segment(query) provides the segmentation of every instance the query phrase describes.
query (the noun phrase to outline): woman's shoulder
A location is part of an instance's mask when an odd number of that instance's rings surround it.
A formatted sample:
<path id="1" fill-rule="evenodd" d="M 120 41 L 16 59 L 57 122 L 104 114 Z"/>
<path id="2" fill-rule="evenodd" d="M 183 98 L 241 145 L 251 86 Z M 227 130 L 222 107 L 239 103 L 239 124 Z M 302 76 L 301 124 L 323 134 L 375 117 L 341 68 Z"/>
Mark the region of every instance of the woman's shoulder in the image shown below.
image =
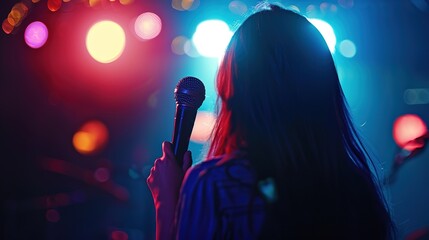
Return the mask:
<path id="1" fill-rule="evenodd" d="M 207 182 L 220 182 L 238 180 L 242 182 L 252 182 L 254 179 L 254 172 L 251 167 L 248 159 L 241 157 L 221 156 L 208 159 L 201 162 L 192 167 L 187 173 L 186 179 L 192 179 L 193 182 L 198 182 L 202 181 Z"/>

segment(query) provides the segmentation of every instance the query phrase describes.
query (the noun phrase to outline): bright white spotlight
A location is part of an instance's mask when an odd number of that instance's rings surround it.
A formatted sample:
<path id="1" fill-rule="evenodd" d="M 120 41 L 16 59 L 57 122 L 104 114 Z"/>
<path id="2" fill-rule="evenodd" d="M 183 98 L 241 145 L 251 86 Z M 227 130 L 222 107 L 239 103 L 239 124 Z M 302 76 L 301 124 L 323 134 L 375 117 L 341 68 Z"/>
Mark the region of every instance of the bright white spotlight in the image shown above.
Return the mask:
<path id="1" fill-rule="evenodd" d="M 116 23 L 112 21 L 102 21 L 97 23 L 92 26 L 87 34 L 86 41 L 86 46 L 88 51 L 93 58 L 97 61 L 103 63 L 109 63 L 114 61 L 119 58 L 123 51 L 125 46 L 125 35 L 124 31 L 121 26 Z"/>
<path id="2" fill-rule="evenodd" d="M 192 40 L 198 52 L 203 56 L 208 57 L 219 58 L 223 56 L 226 48 L 233 34 L 226 23 L 220 20 L 208 20 L 202 22 L 198 25 L 194 34 Z"/>
<path id="3" fill-rule="evenodd" d="M 318 30 L 321 33 L 327 44 L 331 53 L 334 53 L 335 51 L 336 39 L 335 33 L 331 25 L 324 21 L 319 19 L 310 19 L 312 18 L 308 19 L 310 23 L 312 23 Z"/>

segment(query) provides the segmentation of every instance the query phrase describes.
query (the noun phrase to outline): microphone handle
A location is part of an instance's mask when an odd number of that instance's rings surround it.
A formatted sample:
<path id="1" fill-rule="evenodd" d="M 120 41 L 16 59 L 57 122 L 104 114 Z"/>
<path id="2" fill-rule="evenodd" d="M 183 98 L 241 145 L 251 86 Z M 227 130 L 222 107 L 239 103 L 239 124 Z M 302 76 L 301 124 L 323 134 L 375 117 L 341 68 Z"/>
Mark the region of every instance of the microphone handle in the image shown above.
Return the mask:
<path id="1" fill-rule="evenodd" d="M 183 166 L 183 158 L 184 154 L 188 149 L 190 138 L 197 112 L 196 108 L 192 108 L 187 106 L 176 104 L 176 112 L 174 124 L 174 128 L 173 139 L 172 141 L 174 154 L 179 165 L 179 166 Z"/>

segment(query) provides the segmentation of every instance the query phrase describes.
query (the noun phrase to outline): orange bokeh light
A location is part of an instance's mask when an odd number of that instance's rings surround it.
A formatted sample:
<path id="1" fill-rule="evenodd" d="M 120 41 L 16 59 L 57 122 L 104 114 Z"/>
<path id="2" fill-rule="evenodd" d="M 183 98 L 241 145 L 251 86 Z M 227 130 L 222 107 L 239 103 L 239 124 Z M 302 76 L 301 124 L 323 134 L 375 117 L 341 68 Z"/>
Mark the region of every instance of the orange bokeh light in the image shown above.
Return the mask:
<path id="1" fill-rule="evenodd" d="M 96 120 L 91 121 L 87 122 L 74 134 L 73 139 L 73 146 L 79 153 L 87 155 L 96 153 L 103 149 L 106 144 L 108 140 L 108 130 L 106 126 L 101 122 Z"/>
<path id="2" fill-rule="evenodd" d="M 427 127 L 423 120 L 419 116 L 412 114 L 407 114 L 399 117 L 395 120 L 393 128 L 393 137 L 397 145 L 403 149 L 411 151 L 415 149 L 423 146 L 424 142 L 418 142 L 412 141 L 417 138 L 421 137 L 427 133 Z"/>
<path id="3" fill-rule="evenodd" d="M 8 20 L 9 19 L 5 19 L 2 24 L 2 28 L 5 33 L 8 34 L 9 34 L 13 31 L 14 27 L 15 26 L 12 26 Z"/>

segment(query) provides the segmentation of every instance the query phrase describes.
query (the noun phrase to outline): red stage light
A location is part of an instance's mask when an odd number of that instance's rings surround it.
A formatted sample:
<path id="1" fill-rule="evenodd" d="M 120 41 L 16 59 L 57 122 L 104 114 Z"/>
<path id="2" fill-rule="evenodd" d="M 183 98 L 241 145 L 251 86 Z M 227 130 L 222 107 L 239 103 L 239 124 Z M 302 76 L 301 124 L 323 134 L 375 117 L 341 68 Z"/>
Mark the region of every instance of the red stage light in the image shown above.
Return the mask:
<path id="1" fill-rule="evenodd" d="M 9 19 L 5 19 L 2 24 L 2 28 L 5 33 L 8 34 L 9 34 L 13 31 L 14 27 L 15 26 L 12 26 L 8 20 Z"/>
<path id="2" fill-rule="evenodd" d="M 59 10 L 61 8 L 62 4 L 62 0 L 48 0 L 47 4 L 48 8 L 50 11 L 55 12 Z"/>
<path id="3" fill-rule="evenodd" d="M 424 142 L 412 142 L 417 138 L 421 137 L 427 133 L 427 127 L 423 120 L 419 116 L 412 114 L 406 114 L 398 117 L 394 123 L 393 130 L 393 137 L 397 145 L 402 148 L 411 151 L 415 149 L 423 146 Z"/>

